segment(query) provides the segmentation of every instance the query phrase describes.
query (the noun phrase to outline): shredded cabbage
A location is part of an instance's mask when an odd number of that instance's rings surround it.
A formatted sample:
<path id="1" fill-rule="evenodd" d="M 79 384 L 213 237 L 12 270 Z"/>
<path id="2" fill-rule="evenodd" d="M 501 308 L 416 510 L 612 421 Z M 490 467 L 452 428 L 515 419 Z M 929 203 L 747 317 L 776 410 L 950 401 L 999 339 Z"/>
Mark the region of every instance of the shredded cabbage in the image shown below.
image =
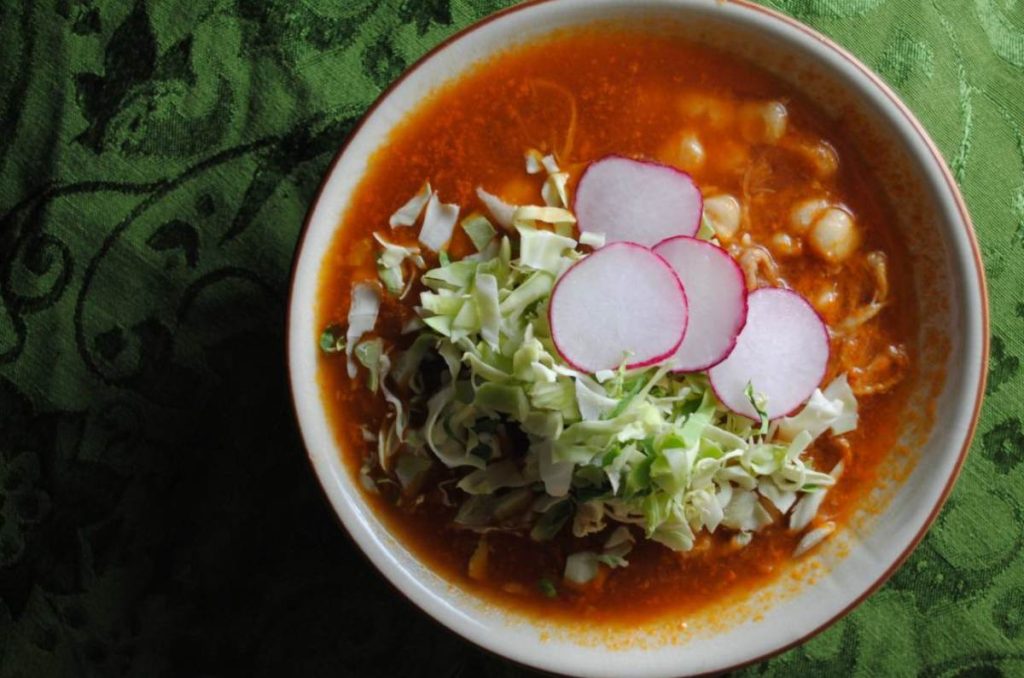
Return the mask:
<path id="1" fill-rule="evenodd" d="M 799 557 L 812 549 L 828 537 L 835 531 L 836 527 L 835 522 L 829 521 L 820 526 L 808 531 L 802 538 L 793 552 L 793 557 Z"/>
<path id="2" fill-rule="evenodd" d="M 738 548 L 748 544 L 759 530 L 779 520 L 795 531 L 808 530 L 797 547 L 798 556 L 831 534 L 815 521 L 825 495 L 842 474 L 842 462 L 828 473 L 815 468 L 807 453 L 821 435 L 844 435 L 858 426 L 857 401 L 844 374 L 813 395 L 798 413 L 774 422 L 755 422 L 729 411 L 716 398 L 705 373 L 674 375 L 667 365 L 584 374 L 568 366 L 555 350 L 547 320 L 547 306 L 556 278 L 604 240 L 584 231 L 578 241 L 564 233 L 575 221 L 564 192 L 564 176 L 553 157 L 530 151 L 525 156 L 527 172 L 547 172 L 543 205 L 511 206 L 481 188 L 476 193 L 495 221 L 510 232 L 500 238 L 488 218 L 474 213 L 460 223 L 478 252 L 457 261 L 447 259 L 420 275 L 419 322 L 402 329 L 414 334 L 401 350 L 359 339 L 374 327 L 380 302 L 379 286 L 360 282 L 354 288 L 345 345 L 370 372 L 368 386 L 381 391 L 392 411 L 376 439 L 382 469 L 394 468 L 401 488 L 413 487 L 436 459 L 456 475 L 443 493 L 447 504 L 457 507 L 456 526 L 480 532 L 499 530 L 521 532 L 540 542 L 569 529 L 578 538 L 611 530 L 603 550 L 574 553 L 567 558 L 564 577 L 579 586 L 594 579 L 601 566 L 624 567 L 635 531 L 676 551 L 691 550 L 701 534 L 727 530 Z M 419 241 L 437 252 L 449 241 L 459 206 L 442 204 L 428 186 L 392 218 L 403 224 L 426 210 Z M 379 236 L 381 280 L 390 293 L 407 285 L 402 266 L 423 261 L 417 249 L 395 245 Z M 751 390 L 748 397 L 763 411 L 763 399 Z"/>
<path id="3" fill-rule="evenodd" d="M 505 202 L 495 195 L 490 193 L 481 187 L 477 187 L 476 191 L 478 198 L 484 205 L 498 224 L 507 230 L 513 228 L 513 219 L 516 207 Z"/>
<path id="4" fill-rule="evenodd" d="M 625 567 L 629 564 L 625 557 L 632 549 L 635 541 L 633 536 L 626 527 L 620 526 L 611 533 L 600 553 L 589 551 L 580 552 L 572 554 L 567 558 L 564 574 L 565 579 L 577 585 L 585 585 L 595 578 L 601 565 L 605 565 L 611 568 Z"/>
<path id="5" fill-rule="evenodd" d="M 801 411 L 792 417 L 783 418 L 779 423 L 778 435 L 785 440 L 792 440 L 800 431 L 808 431 L 813 440 L 830 428 L 833 434 L 838 435 L 854 430 L 858 422 L 857 401 L 849 385 L 845 373 L 828 385 L 824 391 L 817 388 Z"/>
<path id="6" fill-rule="evenodd" d="M 790 530 L 798 532 L 806 528 L 816 516 L 825 497 L 827 489 L 819 485 L 815 485 L 812 489 L 808 489 L 796 503 L 790 515 L 789 524 Z M 839 462 L 828 476 L 824 476 L 828 485 L 834 484 L 844 470 L 843 462 Z M 822 479 L 816 478 L 820 483 Z"/>
<path id="7" fill-rule="evenodd" d="M 551 224 L 555 226 L 564 225 L 570 226 L 576 223 L 576 219 L 572 212 L 562 207 L 528 205 L 515 208 L 512 217 L 512 224 L 517 227 L 521 226 L 534 227 L 539 223 Z"/>
<path id="8" fill-rule="evenodd" d="M 462 220 L 460 224 L 462 228 L 473 243 L 475 248 L 479 252 L 484 252 L 488 246 L 493 242 L 496 232 L 494 228 L 488 219 L 479 213 L 473 213 Z"/>
<path id="9" fill-rule="evenodd" d="M 422 227 L 419 236 L 419 241 L 427 247 L 434 251 L 440 252 L 451 237 L 460 210 L 458 205 L 442 203 L 435 192 L 430 197 L 427 203 Z"/>
<path id="10" fill-rule="evenodd" d="M 420 269 L 426 268 L 426 264 L 418 248 L 402 246 L 388 241 L 376 232 L 373 236 L 382 247 L 382 252 L 378 255 L 377 262 L 378 275 L 382 284 L 389 293 L 403 296 L 408 290 L 404 276 L 403 266 L 407 260 Z"/>
<path id="11" fill-rule="evenodd" d="M 476 394 L 469 400 L 448 399 L 441 407 L 431 409 L 426 440 L 448 436 L 447 430 L 475 429 L 481 416 L 516 424 L 531 439 L 522 466 L 535 470 L 546 497 L 589 497 L 585 502 L 577 501 L 572 531 L 580 536 L 605 529 L 608 519 L 643 526 L 646 536 L 677 550 L 689 550 L 699 532 L 724 528 L 752 534 L 774 520 L 765 506 L 771 504 L 785 515 L 803 497 L 814 497 L 835 481 L 831 476 L 811 468 L 803 456 L 813 441 L 847 413 L 845 380 L 829 386 L 832 401 L 819 392 L 800 413 L 768 430 L 730 412 L 717 401 L 705 375 L 672 375 L 666 366 L 586 376 L 565 365 L 552 344 L 546 320 L 546 302 L 557 273 L 582 256 L 574 240 L 546 231 L 519 225 L 519 257 L 512 258 L 508 238 L 503 238 L 501 253 L 486 261 L 456 261 L 422 275 L 426 288 L 419 309 L 431 335 L 442 345 L 450 344 L 459 356 L 459 369 L 449 371 L 450 382 Z M 819 504 L 808 500 L 801 510 L 816 513 Z M 487 464 L 508 462 L 501 452 Z M 451 452 L 440 459 L 450 464 Z"/>
<path id="12" fill-rule="evenodd" d="M 346 349 L 348 376 L 353 379 L 357 373 L 357 368 L 352 359 L 353 352 L 358 341 L 367 332 L 372 331 L 375 327 L 380 305 L 380 289 L 376 283 L 358 282 L 352 286 L 350 309 L 348 315 L 348 327 L 346 331 Z"/>
<path id="13" fill-rule="evenodd" d="M 523 266 L 557 275 L 561 270 L 566 252 L 573 250 L 576 246 L 576 241 L 549 231 L 538 230 L 534 228 L 520 226 L 516 229 L 519 234 L 519 263 Z"/>
<path id="14" fill-rule="evenodd" d="M 544 169 L 543 160 L 543 155 L 539 150 L 533 149 L 529 149 L 524 155 L 526 172 L 531 175 L 540 173 Z"/>
<path id="15" fill-rule="evenodd" d="M 594 421 L 598 420 L 611 411 L 618 405 L 618 401 L 607 396 L 602 387 L 583 375 L 575 378 L 575 392 L 577 405 L 582 419 L 586 421 Z"/>
<path id="16" fill-rule="evenodd" d="M 380 387 L 381 375 L 381 362 L 383 347 L 382 339 L 376 338 L 375 339 L 364 341 L 358 344 L 354 350 L 354 354 L 356 358 L 363 367 L 367 368 L 368 376 L 367 386 L 371 392 L 376 393 Z"/>
<path id="17" fill-rule="evenodd" d="M 404 226 L 413 226 L 419 218 L 431 197 L 434 195 L 429 181 L 423 184 L 420 190 L 390 217 L 389 224 L 392 228 Z"/>
<path id="18" fill-rule="evenodd" d="M 580 244 L 589 246 L 595 249 L 598 249 L 604 246 L 606 242 L 606 237 L 604 233 L 598 233 L 591 231 L 584 231 L 580 233 L 579 240 Z"/>

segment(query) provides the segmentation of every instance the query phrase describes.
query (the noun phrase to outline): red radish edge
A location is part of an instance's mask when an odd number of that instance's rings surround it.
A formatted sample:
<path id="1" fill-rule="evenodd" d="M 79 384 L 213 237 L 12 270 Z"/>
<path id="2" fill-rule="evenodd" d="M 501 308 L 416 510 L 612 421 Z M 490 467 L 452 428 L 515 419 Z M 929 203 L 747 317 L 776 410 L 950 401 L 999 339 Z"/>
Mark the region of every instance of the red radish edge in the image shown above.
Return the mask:
<path id="1" fill-rule="evenodd" d="M 768 417 L 773 420 L 788 416 L 803 406 L 813 393 L 814 389 L 820 387 L 822 381 L 827 373 L 828 365 L 831 355 L 831 343 L 826 322 L 814 307 L 800 294 L 790 289 L 766 287 L 748 293 L 748 311 L 750 307 L 750 302 L 755 296 L 765 293 L 779 293 L 793 296 L 801 302 L 814 316 L 821 328 L 825 351 L 821 369 L 814 385 L 808 393 L 794 405 L 785 411 Z M 756 421 L 756 417 L 734 408 L 728 404 L 714 378 L 714 367 L 709 372 L 709 380 L 711 388 L 720 402 L 736 414 Z M 737 338 L 736 342 L 737 346 L 743 334 L 749 326 L 749 322 Z"/>
<path id="2" fill-rule="evenodd" d="M 579 208 L 580 188 L 584 183 L 587 176 L 594 167 L 607 160 L 622 160 L 650 167 L 669 171 L 686 179 L 695 189 L 697 201 L 696 216 L 693 225 L 685 228 L 660 240 L 649 243 L 636 242 L 636 243 L 653 249 L 660 242 L 669 238 L 681 235 L 694 237 L 700 228 L 703 211 L 704 198 L 702 193 L 690 174 L 673 166 L 650 160 L 643 160 L 629 157 L 618 154 L 609 154 L 591 162 L 580 176 L 573 200 L 572 210 L 578 220 L 577 225 L 580 231 L 586 231 L 608 235 L 602 231 L 588 228 L 585 222 L 585 218 L 581 216 Z M 609 242 L 635 242 L 629 240 L 620 240 L 609 237 Z"/>
<path id="3" fill-rule="evenodd" d="M 722 261 L 726 261 L 736 276 L 741 292 L 741 309 L 739 313 L 729 342 L 719 357 L 702 364 L 672 370 L 677 374 L 697 372 L 707 370 L 725 360 L 735 348 L 739 336 L 746 323 L 748 308 L 748 296 L 744 274 L 736 261 L 722 248 L 710 242 L 689 236 L 673 236 L 663 240 L 655 245 L 651 250 L 660 255 L 658 249 L 664 246 L 669 246 L 673 243 L 682 240 L 704 247 L 710 248 L 723 256 Z M 688 332 L 693 329 L 693 305 L 689 303 L 689 296 L 687 296 L 690 321 Z M 670 266 L 673 264 L 667 258 L 663 256 Z M 683 277 L 676 271 L 681 281 Z"/>
<path id="4" fill-rule="evenodd" d="M 559 345 L 556 327 L 553 316 L 556 296 L 562 284 L 570 272 L 582 265 L 596 256 L 617 248 L 634 248 L 650 255 L 669 271 L 679 293 L 682 299 L 684 311 L 682 327 L 679 338 L 675 341 L 670 349 L 660 354 L 639 362 L 626 364 L 626 369 L 636 369 L 646 367 L 660 363 L 673 355 L 685 337 L 689 321 L 688 300 L 685 289 L 671 265 L 662 257 L 648 248 L 636 243 L 620 241 L 605 246 L 597 250 L 570 266 L 556 281 L 549 298 L 547 317 L 553 343 L 557 352 L 570 367 L 583 372 L 593 373 L 602 369 L 615 369 L 618 365 L 605 368 L 598 368 L 593 370 L 589 367 L 578 364 L 563 353 Z"/>

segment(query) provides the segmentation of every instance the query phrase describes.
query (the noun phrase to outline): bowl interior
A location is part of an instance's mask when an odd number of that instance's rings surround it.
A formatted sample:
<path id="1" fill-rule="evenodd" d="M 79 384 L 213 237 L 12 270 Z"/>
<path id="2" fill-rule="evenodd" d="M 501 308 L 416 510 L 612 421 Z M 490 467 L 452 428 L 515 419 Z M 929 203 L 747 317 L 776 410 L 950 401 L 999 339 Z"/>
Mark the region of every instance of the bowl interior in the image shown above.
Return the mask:
<path id="1" fill-rule="evenodd" d="M 527 664 L 559 672 L 592 675 L 673 675 L 721 670 L 774 652 L 807 636 L 843 613 L 883 580 L 923 534 L 952 484 L 969 441 L 982 388 L 987 328 L 983 282 L 969 222 L 955 187 L 934 147 L 898 101 L 858 63 L 803 27 L 752 5 L 694 0 L 559 0 L 521 7 L 475 27 L 422 61 L 378 102 L 331 169 L 310 214 L 295 267 L 289 318 L 289 367 L 297 415 L 311 460 L 329 499 L 349 532 L 378 568 L 405 594 L 436 619 L 482 646 Z M 892 227 L 899 230 L 911 253 L 914 291 L 921 320 L 917 338 L 918 365 L 909 409 L 927 415 L 908 417 L 891 475 L 901 479 L 883 487 L 839 539 L 833 539 L 800 567 L 825 564 L 824 574 L 798 584 L 788 577 L 736 607 L 732 615 L 686 619 L 686 624 L 658 622 L 643 631 L 569 630 L 512 615 L 452 586 L 420 563 L 370 511 L 342 461 L 317 389 L 316 296 L 322 261 L 371 154 L 385 143 L 391 129 L 433 89 L 510 45 L 531 41 L 550 32 L 602 21 L 675 35 L 747 58 L 799 88 L 841 125 L 864 158 L 868 158 L 894 209 Z"/>

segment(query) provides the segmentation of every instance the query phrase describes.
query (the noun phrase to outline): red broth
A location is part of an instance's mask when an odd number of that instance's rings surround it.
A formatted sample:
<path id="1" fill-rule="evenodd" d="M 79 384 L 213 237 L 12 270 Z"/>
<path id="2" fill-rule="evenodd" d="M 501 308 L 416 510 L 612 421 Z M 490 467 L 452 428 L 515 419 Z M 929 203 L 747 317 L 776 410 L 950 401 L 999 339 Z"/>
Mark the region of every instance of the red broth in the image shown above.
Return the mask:
<path id="1" fill-rule="evenodd" d="M 758 263 L 755 284 L 788 284 L 812 301 L 833 330 L 866 306 L 876 292 L 878 252 L 885 256 L 889 294 L 883 312 L 833 341 L 828 380 L 846 370 L 860 397 L 861 425 L 842 442 L 821 438 L 808 453 L 818 468 L 828 469 L 842 457 L 847 461 L 845 475 L 828 494 L 816 521 L 835 520 L 840 526 L 879 484 L 880 464 L 897 451 L 896 436 L 907 398 L 906 375 L 913 367 L 907 351 L 916 319 L 907 252 L 890 228 L 892 209 L 837 123 L 784 83 L 752 65 L 704 47 L 646 34 L 593 29 L 561 35 L 501 54 L 430 96 L 393 132 L 387 144 L 374 155 L 327 254 L 321 275 L 318 316 L 321 326 L 345 322 L 352 282 L 376 279 L 374 232 L 385 232 L 392 241 L 413 243 L 417 229 L 388 229 L 388 217 L 429 179 L 445 201 L 484 212 L 473 191 L 479 185 L 513 203 L 537 202 L 542 181 L 523 172 L 523 152 L 530 147 L 556 154 L 575 182 L 588 162 L 612 153 L 678 165 L 689 171 L 706 197 L 728 193 L 745 205 L 741 230 L 723 241 L 737 257 L 762 246 L 776 269 Z M 779 575 L 799 539 L 777 523 L 757 533 L 748 547 L 735 548 L 724 531 L 700 537 L 694 550 L 681 554 L 640 538 L 627 568 L 606 571 L 582 591 L 560 585 L 566 555 L 597 545 L 603 537 L 578 540 L 567 528 L 554 541 L 537 545 L 525 536 L 489 533 L 487 577 L 481 581 L 469 577 L 467 567 L 481 537 L 452 526 L 453 510 L 440 503 L 435 485 L 447 475 L 435 471 L 418 503 L 366 493 L 368 501 L 398 538 L 443 577 L 502 606 L 549 619 L 629 625 L 667 614 L 679 616 L 762 586 Z M 384 402 L 367 391 L 361 377 L 348 379 L 343 355 L 321 356 L 320 386 L 337 438 L 354 478 L 366 456 L 376 456 L 376 444 L 363 441 L 360 426 L 376 431 L 386 412 Z M 791 212 L 808 197 L 843 205 L 855 218 L 860 243 L 855 253 L 840 263 L 828 263 L 815 254 L 809 240 L 793 233 Z M 402 323 L 413 315 L 412 308 L 385 295 L 376 334 L 398 343 Z M 783 104 L 788 114 L 785 135 L 769 142 L 753 111 L 769 101 Z M 699 137 L 706 158 L 699 167 L 679 148 L 686 133 Z M 471 251 L 465 235 L 458 228 L 450 249 L 455 257 Z M 537 585 L 543 579 L 559 583 L 559 595 L 549 599 Z"/>

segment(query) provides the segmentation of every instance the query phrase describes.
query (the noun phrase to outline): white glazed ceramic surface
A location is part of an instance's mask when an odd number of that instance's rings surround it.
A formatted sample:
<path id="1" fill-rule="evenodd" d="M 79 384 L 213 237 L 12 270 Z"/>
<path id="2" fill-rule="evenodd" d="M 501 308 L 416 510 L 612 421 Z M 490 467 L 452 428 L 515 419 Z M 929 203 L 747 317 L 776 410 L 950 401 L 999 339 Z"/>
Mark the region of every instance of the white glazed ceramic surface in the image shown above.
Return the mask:
<path id="1" fill-rule="evenodd" d="M 562 673 L 592 676 L 667 676 L 720 671 L 769 655 L 802 640 L 835 620 L 880 585 L 923 535 L 954 482 L 972 433 L 983 387 L 987 348 L 987 309 L 979 256 L 965 208 L 946 167 L 920 126 L 882 83 L 844 51 L 805 27 L 757 6 L 713 0 L 551 0 L 516 8 L 468 29 L 430 54 L 384 95 L 335 161 L 310 212 L 294 268 L 288 324 L 288 358 L 296 415 L 313 465 L 326 494 L 350 535 L 380 571 L 401 591 L 432 617 L 479 645 L 524 664 Z M 928 381 L 946 373 L 934 414 L 939 425 L 904 431 L 904 440 L 926 464 L 916 464 L 906 480 L 882 490 L 885 512 L 864 516 L 818 554 L 828 573 L 748 615 L 701 633 L 699 618 L 690 619 L 690 635 L 674 637 L 667 631 L 629 648 L 630 630 L 559 633 L 556 628 L 491 607 L 434 574 L 392 536 L 366 504 L 357 483 L 343 464 L 317 386 L 316 298 L 322 260 L 341 222 L 350 197 L 365 170 L 368 157 L 385 142 L 391 129 L 430 91 L 463 73 L 469 66 L 513 44 L 530 41 L 558 29 L 590 24 L 596 21 L 673 33 L 748 58 L 799 87 L 827 112 L 851 125 L 866 158 L 875 157 L 874 149 L 884 148 L 885 161 L 874 165 L 882 181 L 895 176 L 912 189 L 890 197 L 899 204 L 903 232 L 915 258 L 915 285 L 922 319 L 918 350 L 923 368 L 911 406 L 921 408 L 929 398 Z M 936 351 L 935 332 L 948 340 L 948 351 Z"/>

